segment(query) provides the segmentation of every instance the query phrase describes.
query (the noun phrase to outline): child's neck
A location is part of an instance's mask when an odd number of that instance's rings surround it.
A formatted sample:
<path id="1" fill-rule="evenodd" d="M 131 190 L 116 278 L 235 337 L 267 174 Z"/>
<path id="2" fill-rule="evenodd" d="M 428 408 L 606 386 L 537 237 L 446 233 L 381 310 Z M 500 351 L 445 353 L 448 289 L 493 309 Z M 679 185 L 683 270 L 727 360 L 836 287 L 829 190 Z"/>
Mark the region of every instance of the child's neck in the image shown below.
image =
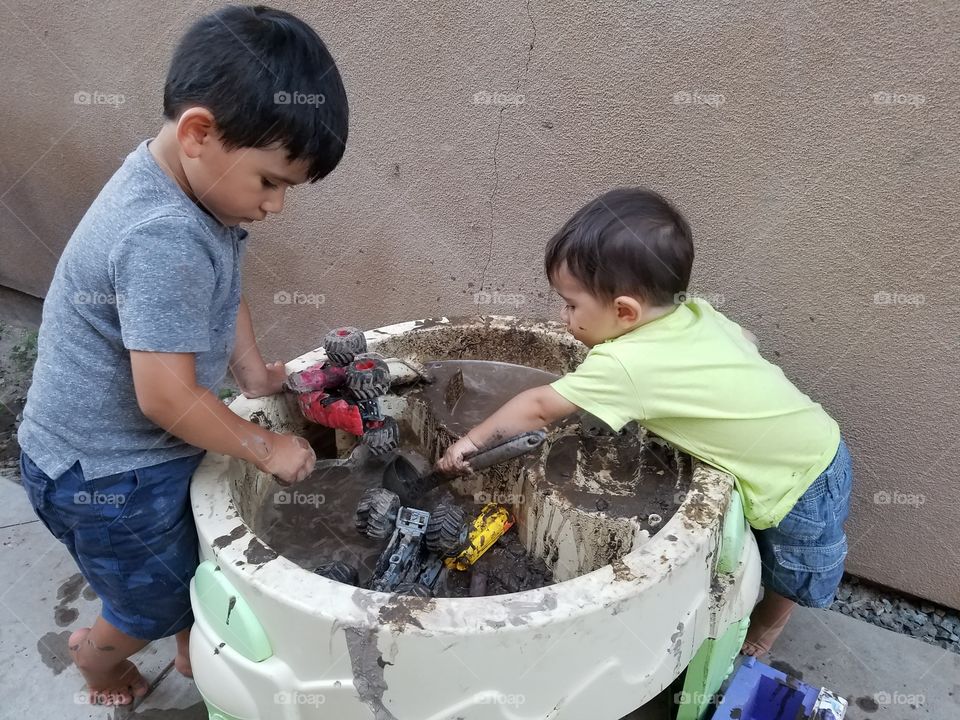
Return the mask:
<path id="1" fill-rule="evenodd" d="M 626 334 L 673 312 L 679 306 L 675 305 L 669 305 L 667 306 L 658 306 L 656 307 L 644 306 L 641 314 L 637 321 L 613 337 L 608 339 L 611 340 Z"/>
<path id="2" fill-rule="evenodd" d="M 179 158 L 179 144 L 176 137 L 176 126 L 167 122 L 161 129 L 155 138 L 149 142 L 148 149 L 160 167 L 181 189 L 195 204 L 197 199 L 191 188 L 185 172 Z"/>

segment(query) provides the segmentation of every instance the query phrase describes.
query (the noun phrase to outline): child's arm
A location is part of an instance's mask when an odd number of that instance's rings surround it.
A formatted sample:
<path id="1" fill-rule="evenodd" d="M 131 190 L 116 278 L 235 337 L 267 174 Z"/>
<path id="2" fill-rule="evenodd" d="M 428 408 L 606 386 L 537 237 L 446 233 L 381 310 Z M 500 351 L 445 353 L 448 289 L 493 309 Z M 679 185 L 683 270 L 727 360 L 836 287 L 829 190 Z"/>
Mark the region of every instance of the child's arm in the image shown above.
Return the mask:
<path id="1" fill-rule="evenodd" d="M 138 404 L 145 416 L 168 432 L 197 447 L 247 460 L 265 472 L 275 475 L 281 483 L 290 484 L 304 479 L 313 470 L 316 460 L 314 452 L 303 438 L 271 432 L 234 414 L 212 392 L 196 383 L 194 354 L 190 353 L 173 353 L 130 351 L 135 390 Z"/>
<path id="2" fill-rule="evenodd" d="M 451 446 L 437 464 L 437 469 L 449 474 L 469 471 L 469 464 L 463 460 L 463 456 L 521 433 L 541 428 L 577 412 L 579 408 L 565 399 L 550 386 L 546 385 L 530 389 L 517 395 L 484 421 Z"/>
<path id="3" fill-rule="evenodd" d="M 230 359 L 229 367 L 244 395 L 249 398 L 256 398 L 275 394 L 281 391 L 282 385 L 286 378 L 284 364 L 280 362 L 265 364 L 257 345 L 251 315 L 245 299 L 241 299 L 237 315 L 234 349 Z"/>

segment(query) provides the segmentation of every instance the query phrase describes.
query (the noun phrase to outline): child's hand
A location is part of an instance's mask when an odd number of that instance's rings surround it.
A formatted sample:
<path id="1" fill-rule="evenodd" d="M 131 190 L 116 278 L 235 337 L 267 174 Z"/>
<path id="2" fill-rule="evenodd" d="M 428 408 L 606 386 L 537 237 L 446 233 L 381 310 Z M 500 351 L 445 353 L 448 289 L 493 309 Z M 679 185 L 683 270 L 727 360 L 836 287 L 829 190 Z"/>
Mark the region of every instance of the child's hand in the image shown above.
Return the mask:
<path id="1" fill-rule="evenodd" d="M 300 482 L 313 472 L 316 462 L 316 455 L 305 439 L 299 436 L 276 434 L 273 439 L 270 455 L 262 462 L 257 465 L 261 470 L 274 475 L 280 484 L 287 486 Z"/>
<path id="2" fill-rule="evenodd" d="M 281 392 L 283 384 L 287 377 L 284 363 L 281 361 L 265 364 L 265 372 L 260 383 L 244 390 L 244 396 L 251 399 L 273 395 Z"/>
<path id="3" fill-rule="evenodd" d="M 471 469 L 467 461 L 464 460 L 464 455 L 472 454 L 478 452 L 478 448 L 466 434 L 447 449 L 446 453 L 437 463 L 437 470 L 442 473 L 450 475 L 469 473 Z"/>

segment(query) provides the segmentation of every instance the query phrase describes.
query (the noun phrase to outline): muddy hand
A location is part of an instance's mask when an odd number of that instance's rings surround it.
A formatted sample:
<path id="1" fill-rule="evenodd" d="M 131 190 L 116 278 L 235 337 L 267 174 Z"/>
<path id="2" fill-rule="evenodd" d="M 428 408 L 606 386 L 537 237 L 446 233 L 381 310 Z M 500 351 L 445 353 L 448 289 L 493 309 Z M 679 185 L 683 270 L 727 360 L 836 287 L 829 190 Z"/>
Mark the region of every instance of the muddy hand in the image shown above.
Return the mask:
<path id="1" fill-rule="evenodd" d="M 316 455 L 305 439 L 294 435 L 283 435 L 277 434 L 274 439 L 270 455 L 261 468 L 274 475 L 281 485 L 291 485 L 299 482 L 306 478 L 314 469 L 316 462 Z"/>
<path id="2" fill-rule="evenodd" d="M 286 375 L 285 364 L 281 361 L 265 364 L 266 378 L 264 388 L 262 388 L 262 396 L 266 396 L 278 394 L 282 391 L 284 382 L 286 381 Z"/>
<path id="3" fill-rule="evenodd" d="M 438 462 L 436 466 L 437 471 L 449 475 L 454 475 L 470 473 L 472 471 L 464 456 L 477 453 L 478 449 L 466 434 L 447 449 L 446 453 Z"/>

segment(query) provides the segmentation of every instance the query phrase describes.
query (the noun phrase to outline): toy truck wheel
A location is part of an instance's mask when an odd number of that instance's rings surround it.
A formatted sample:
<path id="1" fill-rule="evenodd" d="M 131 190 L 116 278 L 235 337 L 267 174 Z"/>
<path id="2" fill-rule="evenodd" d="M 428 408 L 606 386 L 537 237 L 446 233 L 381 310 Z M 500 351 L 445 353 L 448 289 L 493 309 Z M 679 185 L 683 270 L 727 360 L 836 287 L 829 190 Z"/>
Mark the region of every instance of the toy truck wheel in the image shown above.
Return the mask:
<path id="1" fill-rule="evenodd" d="M 344 366 L 352 362 L 356 356 L 364 353 L 368 350 L 366 340 L 362 331 L 352 327 L 343 327 L 332 330 L 324 337 L 323 344 L 327 357 L 334 364 Z"/>
<path id="2" fill-rule="evenodd" d="M 356 568 L 345 562 L 336 560 L 323 563 L 314 570 L 315 573 L 329 579 L 337 581 L 345 584 L 356 585 L 359 580 L 359 574 Z"/>
<path id="3" fill-rule="evenodd" d="M 373 455 L 381 455 L 396 449 L 399 445 L 399 427 L 395 419 L 391 417 L 386 417 L 382 425 L 378 428 L 373 428 L 364 432 L 363 441 L 369 448 Z"/>
<path id="4" fill-rule="evenodd" d="M 388 537 L 393 531 L 400 506 L 399 498 L 397 494 L 383 488 L 369 488 L 363 494 L 358 504 L 355 516 L 355 525 L 358 532 L 371 538 L 380 539 Z"/>
<path id="5" fill-rule="evenodd" d="M 423 598 L 429 598 L 433 597 L 433 593 L 430 588 L 420 583 L 414 582 L 399 583 L 393 591 L 398 594 L 407 595 Z"/>
<path id="6" fill-rule="evenodd" d="M 451 556 L 462 550 L 468 535 L 468 527 L 464 513 L 459 507 L 442 504 L 430 515 L 425 535 L 426 544 L 429 550 L 444 556 Z"/>
<path id="7" fill-rule="evenodd" d="M 353 360 L 347 368 L 347 386 L 354 396 L 361 400 L 374 398 L 386 394 L 390 387 L 390 375 L 388 366 L 384 361 L 364 355 L 360 355 Z"/>

